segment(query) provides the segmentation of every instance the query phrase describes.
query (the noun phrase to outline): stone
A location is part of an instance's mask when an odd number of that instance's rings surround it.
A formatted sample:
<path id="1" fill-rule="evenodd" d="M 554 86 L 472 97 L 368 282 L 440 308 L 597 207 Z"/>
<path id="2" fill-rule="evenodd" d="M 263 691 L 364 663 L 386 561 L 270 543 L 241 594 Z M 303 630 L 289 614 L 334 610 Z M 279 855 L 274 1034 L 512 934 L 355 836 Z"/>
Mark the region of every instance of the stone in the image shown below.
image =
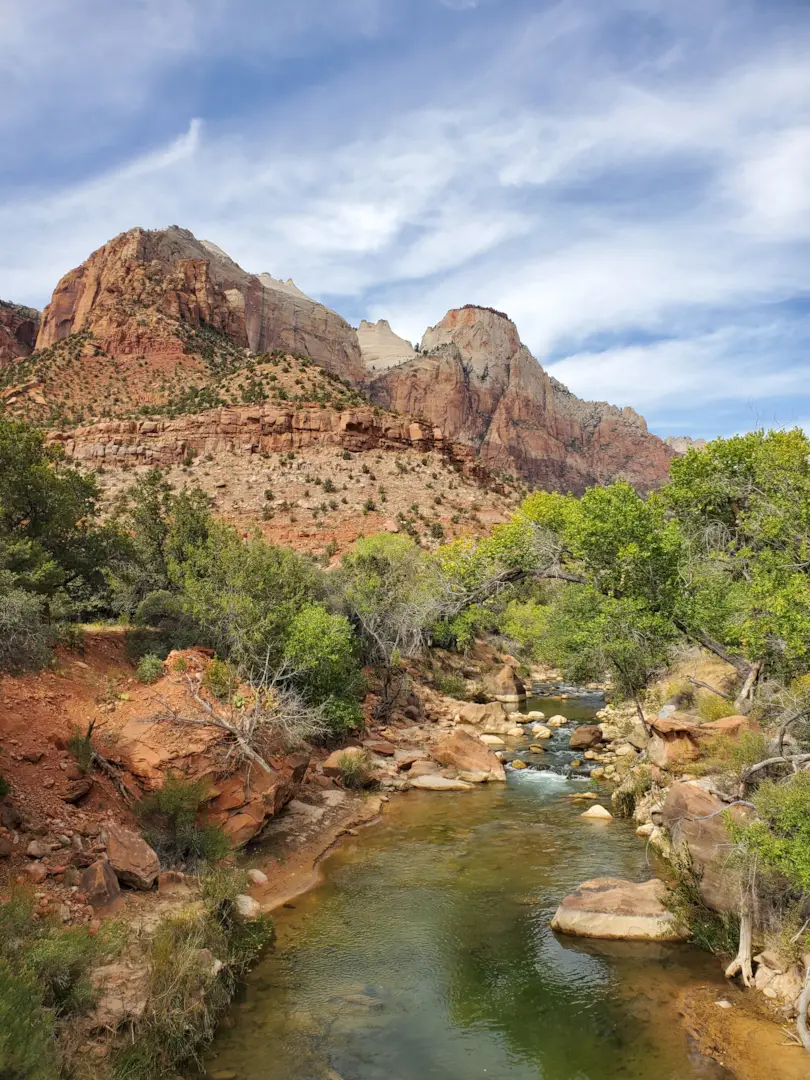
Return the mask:
<path id="1" fill-rule="evenodd" d="M 0 835 L 0 858 L 8 858 L 13 854 L 14 846 L 11 840 L 6 837 Z"/>
<path id="2" fill-rule="evenodd" d="M 485 704 L 467 703 L 460 709 L 458 714 L 460 722 L 471 725 L 484 733 L 501 734 L 513 725 L 502 703 L 496 701 Z"/>
<path id="3" fill-rule="evenodd" d="M 262 913 L 261 905 L 253 898 L 245 894 L 240 894 L 235 896 L 233 901 L 234 907 L 241 918 L 247 921 L 254 921 L 260 917 Z"/>
<path id="4" fill-rule="evenodd" d="M 22 761 L 32 764 L 37 764 L 44 758 L 44 751 L 40 750 L 26 751 L 21 755 Z"/>
<path id="5" fill-rule="evenodd" d="M 34 859 L 41 859 L 50 853 L 51 849 L 50 845 L 38 840 L 33 840 L 26 846 L 26 855 Z"/>
<path id="6" fill-rule="evenodd" d="M 0 825 L 8 829 L 14 830 L 19 828 L 22 824 L 22 817 L 17 809 L 8 802 L 0 801 Z"/>
<path id="7" fill-rule="evenodd" d="M 608 809 L 600 805 L 594 804 L 580 816 L 583 818 L 594 820 L 612 820 L 613 816 Z"/>
<path id="8" fill-rule="evenodd" d="M 362 746 L 370 752 L 379 756 L 394 756 L 397 748 L 391 743 L 386 740 L 379 739 L 368 739 L 362 741 Z"/>
<path id="9" fill-rule="evenodd" d="M 458 779 L 453 779 L 437 775 L 423 775 L 410 779 L 410 786 L 421 790 L 438 791 L 454 791 L 471 790 L 473 785 Z"/>
<path id="10" fill-rule="evenodd" d="M 152 888 L 160 872 L 160 862 L 156 853 L 141 836 L 116 824 L 109 824 L 105 827 L 103 838 L 106 844 L 109 861 L 119 881 L 123 884 L 145 891 Z"/>
<path id="11" fill-rule="evenodd" d="M 96 1005 L 87 1022 L 89 1030 L 109 1029 L 115 1030 L 125 1023 L 131 1023 L 141 1018 L 148 1004 L 150 973 L 147 965 L 121 962 L 114 962 L 94 969 L 89 977 L 97 998 Z"/>
<path id="12" fill-rule="evenodd" d="M 645 838 L 649 838 L 657 827 L 652 822 L 639 825 L 635 831 L 638 836 Z"/>
<path id="13" fill-rule="evenodd" d="M 496 736 L 487 736 L 477 737 L 460 730 L 456 730 L 442 738 L 431 748 L 430 753 L 435 760 L 445 766 L 451 766 L 460 770 L 482 771 L 493 781 L 505 781 L 505 773 L 503 765 L 489 748 L 486 741 Z M 502 745 L 501 740 L 497 740 Z"/>
<path id="14" fill-rule="evenodd" d="M 99 859 L 83 871 L 79 884 L 80 891 L 85 895 L 89 904 L 95 908 L 107 907 L 114 903 L 120 896 L 120 887 L 115 873 L 109 862 L 105 859 Z"/>
<path id="15" fill-rule="evenodd" d="M 341 770 L 340 763 L 344 756 L 355 757 L 365 760 L 367 757 L 367 752 L 361 747 L 351 746 L 345 748 L 336 750 L 331 753 L 324 763 L 323 768 L 323 774 L 329 777 L 340 778 L 341 774 Z"/>
<path id="16" fill-rule="evenodd" d="M 33 884 L 42 884 L 48 877 L 48 871 L 46 866 L 40 861 L 33 861 L 24 866 L 23 871 Z"/>
<path id="17" fill-rule="evenodd" d="M 518 770 L 523 770 L 528 767 L 526 763 L 520 759 L 516 759 L 511 762 L 511 768 Z"/>
<path id="18" fill-rule="evenodd" d="M 398 770 L 402 771 L 410 769 L 412 765 L 419 761 L 424 760 L 428 757 L 427 752 L 423 750 L 411 750 L 397 749 L 394 755 L 394 762 Z"/>
<path id="19" fill-rule="evenodd" d="M 532 710 L 526 713 L 526 719 L 530 721 L 540 721 L 545 719 L 545 713 L 540 710 Z"/>
<path id="20" fill-rule="evenodd" d="M 581 725 L 574 730 L 571 735 L 569 745 L 572 750 L 585 750 L 597 745 L 602 740 L 602 733 L 598 726 L 594 725 Z"/>
<path id="21" fill-rule="evenodd" d="M 192 892 L 191 886 L 187 879 L 185 874 L 179 871 L 169 870 L 159 873 L 157 880 L 158 895 L 167 897 L 176 898 L 190 896 Z"/>
<path id="22" fill-rule="evenodd" d="M 554 727 L 558 727 L 566 725 L 569 721 L 568 718 L 560 714 L 556 714 L 548 720 L 549 726 Z"/>
<path id="23" fill-rule="evenodd" d="M 505 741 L 498 736 L 490 734 L 483 734 L 479 736 L 479 741 L 484 744 L 491 747 L 502 748 L 505 746 Z"/>
<path id="24" fill-rule="evenodd" d="M 513 667 L 505 663 L 498 671 L 486 676 L 483 682 L 485 692 L 499 702 L 513 703 L 523 701 L 527 696 L 525 686 L 516 673 Z"/>
<path id="25" fill-rule="evenodd" d="M 525 733 L 522 727 L 517 726 L 510 728 L 506 731 L 506 735 L 511 738 L 521 738 L 525 736 Z"/>
<path id="26" fill-rule="evenodd" d="M 68 788 L 62 796 L 62 799 L 69 804 L 74 804 L 79 802 L 89 794 L 93 786 L 93 780 L 90 778 L 86 778 L 70 784 Z"/>
<path id="27" fill-rule="evenodd" d="M 568 935 L 615 940 L 648 941 L 685 941 L 688 935 L 678 924 L 673 914 L 666 909 L 664 902 L 666 891 L 664 884 L 656 879 L 641 883 L 635 883 L 615 878 L 597 878 L 584 883 L 572 894 L 564 899 L 556 911 L 551 925 L 554 930 Z"/>
<path id="28" fill-rule="evenodd" d="M 490 774 L 488 771 L 476 770 L 462 770 L 457 775 L 457 779 L 467 783 L 476 784 L 485 783 L 490 780 Z"/>
<path id="29" fill-rule="evenodd" d="M 697 782 L 679 782 L 670 787 L 659 819 L 669 830 L 674 849 L 686 847 L 699 879 L 699 888 L 705 904 L 720 912 L 737 913 L 739 893 L 739 873 L 731 863 L 730 857 L 734 846 L 724 824 L 725 810 L 739 821 L 745 821 L 750 812 L 742 806 L 729 807 L 715 796 L 708 792 Z M 654 824 L 659 824 L 654 810 L 651 815 Z"/>
<path id="30" fill-rule="evenodd" d="M 407 773 L 409 778 L 438 774 L 440 768 L 437 762 L 430 760 L 417 760 L 411 767 Z"/>
<path id="31" fill-rule="evenodd" d="M 532 737 L 543 740 L 551 738 L 553 733 L 549 727 L 535 722 L 530 729 Z"/>
<path id="32" fill-rule="evenodd" d="M 252 884 L 256 886 L 263 886 L 267 884 L 269 879 L 265 873 L 255 867 L 248 870 L 248 877 Z"/>
<path id="33" fill-rule="evenodd" d="M 545 753 L 545 749 L 542 745 L 536 744 L 532 744 L 529 748 L 530 752 L 538 754 L 542 754 Z"/>

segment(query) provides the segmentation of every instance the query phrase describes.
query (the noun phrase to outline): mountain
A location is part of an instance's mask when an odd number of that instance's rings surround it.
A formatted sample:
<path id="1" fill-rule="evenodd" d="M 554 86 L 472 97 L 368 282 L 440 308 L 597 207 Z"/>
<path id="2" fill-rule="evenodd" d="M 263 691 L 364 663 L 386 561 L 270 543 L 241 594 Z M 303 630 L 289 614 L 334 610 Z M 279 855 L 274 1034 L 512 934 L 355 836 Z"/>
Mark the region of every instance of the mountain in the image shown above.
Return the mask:
<path id="1" fill-rule="evenodd" d="M 292 281 L 247 272 L 214 244 L 175 226 L 151 232 L 137 227 L 112 239 L 59 281 L 39 324 L 36 313 L 10 305 L 0 305 L 0 402 L 11 412 L 62 429 L 104 421 L 200 415 L 210 409 L 268 405 L 283 413 L 321 407 L 338 413 L 367 403 L 428 428 L 438 442 L 468 447 L 483 469 L 523 478 L 536 486 L 579 492 L 591 484 L 625 478 L 641 490 L 652 490 L 666 478 L 670 460 L 678 450 L 647 431 L 645 421 L 631 409 L 580 400 L 545 372 L 521 341 L 515 323 L 494 309 L 471 305 L 451 311 L 426 332 L 418 349 L 392 331 L 388 321 L 362 322 L 356 331 L 338 314 L 304 294 Z M 262 421 L 292 431 L 302 431 L 300 416 L 290 428 L 288 420 Z M 37 324 L 36 350 L 28 356 Z"/>
<path id="2" fill-rule="evenodd" d="M 35 309 L 0 300 L 0 367 L 22 357 L 26 357 L 33 351 L 40 323 L 40 313 Z"/>
<path id="3" fill-rule="evenodd" d="M 416 356 L 370 377 L 370 396 L 379 406 L 418 417 L 441 429 L 446 438 L 476 447 L 482 464 L 491 469 L 520 473 L 537 486 L 580 492 L 590 485 L 625 478 L 640 490 L 653 489 L 665 480 L 674 451 L 647 430 L 645 420 L 631 409 L 580 400 L 544 370 L 521 341 L 515 324 L 504 314 L 493 309 L 471 305 L 449 311 L 439 323 L 426 331 Z"/>

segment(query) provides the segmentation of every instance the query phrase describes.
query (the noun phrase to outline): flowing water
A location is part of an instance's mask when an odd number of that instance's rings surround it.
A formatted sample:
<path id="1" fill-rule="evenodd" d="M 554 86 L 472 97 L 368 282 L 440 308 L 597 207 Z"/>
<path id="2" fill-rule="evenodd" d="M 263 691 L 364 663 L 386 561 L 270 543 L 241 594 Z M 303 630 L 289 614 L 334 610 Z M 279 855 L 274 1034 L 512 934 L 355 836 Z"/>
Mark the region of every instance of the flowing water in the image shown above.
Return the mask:
<path id="1" fill-rule="evenodd" d="M 542 759 L 528 752 L 528 741 L 516 748 L 537 767 L 509 773 L 508 784 L 490 784 L 462 793 L 411 792 L 392 801 L 382 821 L 343 844 L 325 863 L 325 881 L 277 913 L 278 947 L 255 969 L 211 1051 L 209 1073 L 249 1080 L 561 1080 L 714 1080 L 726 1074 L 690 1048 L 674 1003 L 679 992 L 698 983 L 722 986 L 715 961 L 686 946 L 597 942 L 557 937 L 548 926 L 558 901 L 585 879 L 608 875 L 640 880 L 654 875 L 650 856 L 629 822 L 584 822 L 581 807 L 564 796 L 595 785 L 571 773 L 567 731 L 562 728 Z M 594 704 L 571 701 L 530 703 L 581 720 L 593 715 Z"/>

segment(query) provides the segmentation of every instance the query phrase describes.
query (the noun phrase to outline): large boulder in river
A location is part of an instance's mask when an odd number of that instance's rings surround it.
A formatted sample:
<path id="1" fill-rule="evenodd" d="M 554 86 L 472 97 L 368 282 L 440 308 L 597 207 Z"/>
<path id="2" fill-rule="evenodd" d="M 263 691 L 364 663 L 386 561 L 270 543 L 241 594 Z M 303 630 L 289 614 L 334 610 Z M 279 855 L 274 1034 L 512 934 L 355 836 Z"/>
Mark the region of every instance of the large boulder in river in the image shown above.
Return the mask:
<path id="1" fill-rule="evenodd" d="M 409 785 L 413 788 L 434 791 L 448 791 L 471 790 L 474 784 L 457 779 L 453 779 L 438 775 L 424 775 L 413 778 L 409 778 Z"/>
<path id="2" fill-rule="evenodd" d="M 698 780 L 672 784 L 663 807 L 663 823 L 669 830 L 673 847 L 684 852 L 694 868 L 703 900 L 709 907 L 722 912 L 738 911 L 740 886 L 738 872 L 731 864 L 731 855 L 734 847 L 726 826 L 726 812 L 738 820 L 745 820 L 749 813 L 746 808 L 739 806 L 730 807 L 704 788 Z"/>
<path id="3" fill-rule="evenodd" d="M 114 823 L 110 823 L 105 826 L 102 836 L 106 843 L 108 858 L 119 882 L 141 890 L 148 890 L 152 888 L 160 872 L 160 864 L 157 854 L 141 836 Z"/>
<path id="4" fill-rule="evenodd" d="M 478 738 L 463 731 L 455 731 L 440 739 L 430 750 L 431 756 L 442 765 L 451 766 L 462 771 L 485 772 L 490 780 L 505 781 L 506 777 L 503 765 L 489 747 Z"/>
<path id="5" fill-rule="evenodd" d="M 519 702 L 525 699 L 527 695 L 525 687 L 512 666 L 506 664 L 497 671 L 487 676 L 484 681 L 485 692 L 497 701 L 511 703 Z"/>
<path id="6" fill-rule="evenodd" d="M 486 704 L 468 703 L 459 711 L 459 718 L 463 723 L 471 725 L 483 733 L 495 734 L 497 735 L 504 734 L 514 725 L 501 702 L 491 702 Z"/>
<path id="7" fill-rule="evenodd" d="M 667 892 L 664 884 L 656 879 L 641 883 L 636 883 L 614 878 L 597 878 L 584 883 L 559 906 L 552 921 L 552 928 L 562 933 L 575 936 L 616 940 L 669 941 L 685 940 L 688 935 L 677 923 L 675 917 L 662 903 Z"/>
<path id="8" fill-rule="evenodd" d="M 596 725 L 583 725 L 576 728 L 571 735 L 569 744 L 571 749 L 578 750 L 586 750 L 600 743 L 602 739 L 602 730 Z"/>

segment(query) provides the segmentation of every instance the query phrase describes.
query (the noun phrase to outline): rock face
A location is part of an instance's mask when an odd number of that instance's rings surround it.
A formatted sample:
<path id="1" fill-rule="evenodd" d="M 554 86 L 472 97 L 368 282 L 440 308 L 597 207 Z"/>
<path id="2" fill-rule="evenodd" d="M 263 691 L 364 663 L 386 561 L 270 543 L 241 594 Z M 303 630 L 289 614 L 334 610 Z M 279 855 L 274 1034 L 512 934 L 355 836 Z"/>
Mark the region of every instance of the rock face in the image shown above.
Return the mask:
<path id="1" fill-rule="evenodd" d="M 416 358 L 417 354 L 409 342 L 394 333 L 387 320 L 382 319 L 372 324 L 363 319 L 357 331 L 357 336 L 364 366 L 369 375 L 373 376 Z"/>
<path id="2" fill-rule="evenodd" d="M 517 470 L 541 487 L 580 493 L 589 485 L 624 477 L 640 490 L 654 489 L 666 479 L 673 451 L 647 430 L 644 420 L 631 409 L 579 400 L 557 381 L 548 376 L 521 341 L 514 323 L 505 315 L 487 308 L 471 306 L 451 311 L 423 336 L 420 354 L 375 376 L 371 383 L 371 397 L 380 405 L 425 419 L 445 432 L 445 437 L 474 445 L 487 467 L 509 471 Z"/>
<path id="3" fill-rule="evenodd" d="M 157 854 L 138 834 L 112 823 L 107 825 L 104 834 L 107 846 L 108 858 L 119 882 L 140 890 L 148 890 L 152 888 L 160 872 L 160 864 Z"/>
<path id="4" fill-rule="evenodd" d="M 685 940 L 687 935 L 679 928 L 673 915 L 664 906 L 665 885 L 656 879 L 638 884 L 614 878 L 599 878 L 585 882 L 559 906 L 552 921 L 552 928 L 562 933 L 575 936 L 608 939 L 648 941 L 672 941 Z"/>
<path id="5" fill-rule="evenodd" d="M 174 226 L 150 232 L 137 227 L 114 238 L 60 280 L 43 315 L 36 347 L 43 350 L 79 331 L 90 331 L 100 347 L 113 357 L 123 354 L 149 355 L 167 348 L 167 338 L 175 338 L 171 321 L 181 320 L 192 326 L 207 326 L 228 336 L 237 344 L 258 352 L 280 349 L 306 355 L 325 368 L 355 383 L 362 379 L 363 369 L 356 333 L 339 315 L 307 297 L 290 282 L 280 282 L 266 274 L 256 275 L 246 272 L 214 244 L 199 241 L 188 231 Z"/>
<path id="6" fill-rule="evenodd" d="M 485 773 L 492 781 L 506 781 L 504 766 L 491 750 L 479 739 L 463 731 L 455 731 L 439 740 L 431 749 L 431 756 L 442 765 L 451 766 L 457 769 Z"/>
<path id="7" fill-rule="evenodd" d="M 602 739 L 602 733 L 600 728 L 595 725 L 583 725 L 576 728 L 572 733 L 570 739 L 570 748 L 575 750 L 588 749 L 600 743 Z"/>
<path id="8" fill-rule="evenodd" d="M 698 878 L 700 890 L 704 901 L 715 910 L 723 912 L 737 912 L 739 905 L 739 874 L 729 862 L 733 846 L 726 827 L 724 810 L 738 820 L 745 820 L 748 811 L 742 806 L 729 807 L 703 788 L 699 782 L 674 783 L 670 788 L 663 809 L 663 823 L 668 827 L 674 849 L 686 848 Z"/>
<path id="9" fill-rule="evenodd" d="M 484 680 L 484 687 L 487 693 L 492 696 L 495 700 L 508 703 L 513 703 L 525 700 L 527 695 L 525 687 L 513 668 L 509 665 L 505 665 Z"/>
<path id="10" fill-rule="evenodd" d="M 40 322 L 40 314 L 37 310 L 0 300 L 0 369 L 6 364 L 19 358 L 28 356 L 34 349 Z"/>
<path id="11" fill-rule="evenodd" d="M 697 722 L 692 715 L 675 712 L 668 716 L 660 716 L 648 721 L 652 735 L 647 747 L 648 756 L 651 763 L 665 769 L 675 769 L 682 768 L 700 756 L 701 751 L 716 737 L 723 736 L 735 739 L 744 731 L 756 732 L 760 730 L 758 724 L 749 717 L 737 715 L 702 724 Z"/>

